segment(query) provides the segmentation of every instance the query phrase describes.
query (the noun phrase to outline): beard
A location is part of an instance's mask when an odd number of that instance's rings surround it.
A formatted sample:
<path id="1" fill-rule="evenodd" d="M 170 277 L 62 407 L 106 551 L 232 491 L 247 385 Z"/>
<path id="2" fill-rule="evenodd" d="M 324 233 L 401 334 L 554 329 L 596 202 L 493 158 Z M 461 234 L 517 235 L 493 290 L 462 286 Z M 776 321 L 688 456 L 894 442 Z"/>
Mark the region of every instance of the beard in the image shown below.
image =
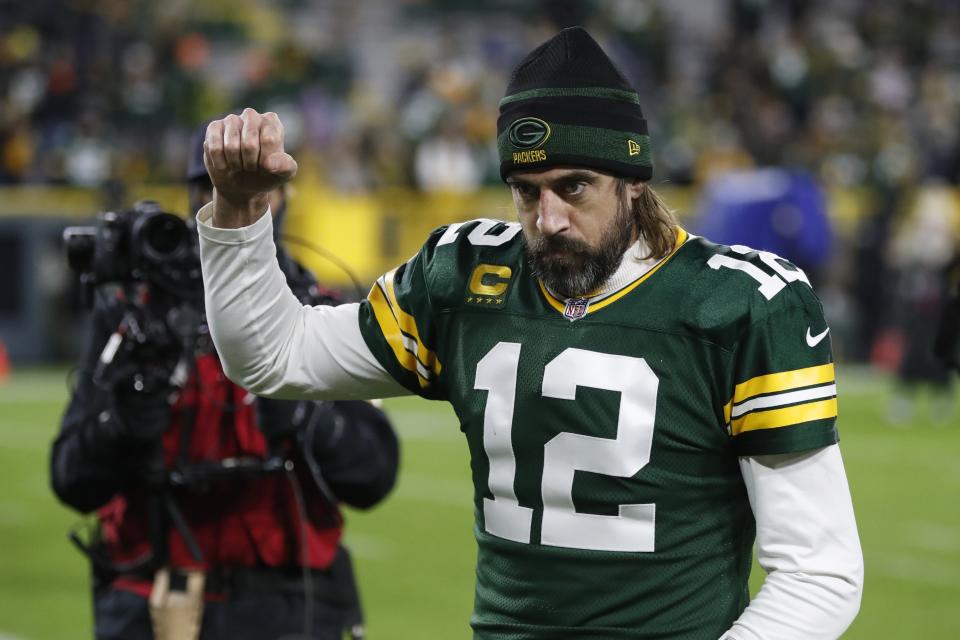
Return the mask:
<path id="1" fill-rule="evenodd" d="M 616 216 L 602 232 L 596 248 L 584 241 L 557 236 L 542 236 L 531 238 L 524 233 L 524 239 L 529 263 L 535 276 L 539 278 L 549 290 L 566 298 L 584 297 L 600 288 L 618 269 L 626 251 L 632 242 L 635 224 L 628 206 L 621 201 Z"/>

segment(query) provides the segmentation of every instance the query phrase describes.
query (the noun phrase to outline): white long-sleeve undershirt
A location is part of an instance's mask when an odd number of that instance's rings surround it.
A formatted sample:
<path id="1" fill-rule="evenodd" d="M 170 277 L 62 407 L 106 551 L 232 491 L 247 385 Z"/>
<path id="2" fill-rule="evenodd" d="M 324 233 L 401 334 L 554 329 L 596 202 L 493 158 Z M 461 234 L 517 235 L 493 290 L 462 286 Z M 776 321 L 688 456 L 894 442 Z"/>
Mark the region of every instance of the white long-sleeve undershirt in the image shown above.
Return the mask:
<path id="1" fill-rule="evenodd" d="M 276 260 L 272 231 L 272 216 L 267 213 L 250 226 L 238 229 L 221 229 L 207 225 L 211 204 L 197 212 L 207 320 L 227 377 L 258 395 L 279 398 L 356 399 L 410 395 L 409 391 L 395 381 L 373 356 L 359 332 L 358 304 L 312 307 L 302 305 L 290 290 Z"/>
<path id="2" fill-rule="evenodd" d="M 410 395 L 376 360 L 359 331 L 358 305 L 304 307 L 290 291 L 275 259 L 271 217 L 268 213 L 248 227 L 223 230 L 210 225 L 210 204 L 198 213 L 207 319 L 226 373 L 233 381 L 259 395 L 286 398 L 351 399 Z M 745 457 L 739 462 L 756 523 L 759 562 L 767 574 L 760 591 L 723 638 L 734 640 L 806 640 L 839 638 L 859 611 L 863 580 L 863 560 L 847 481 L 838 445 L 792 454 Z"/>

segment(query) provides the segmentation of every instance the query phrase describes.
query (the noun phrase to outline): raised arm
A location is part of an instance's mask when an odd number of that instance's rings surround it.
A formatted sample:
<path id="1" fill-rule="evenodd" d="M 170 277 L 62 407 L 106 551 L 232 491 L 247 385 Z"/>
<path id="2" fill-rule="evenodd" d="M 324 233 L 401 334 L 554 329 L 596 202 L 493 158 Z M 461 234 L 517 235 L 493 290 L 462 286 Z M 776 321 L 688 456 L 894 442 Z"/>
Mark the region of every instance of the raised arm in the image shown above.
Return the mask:
<path id="1" fill-rule="evenodd" d="M 376 361 L 359 332 L 357 304 L 313 307 L 302 305 L 289 289 L 276 259 L 267 194 L 297 174 L 296 161 L 283 150 L 283 128 L 275 113 L 260 114 L 248 108 L 240 116 L 232 115 L 209 124 L 204 145 L 204 160 L 214 186 L 213 201 L 197 213 L 207 315 L 212 336 L 227 374 L 233 381 L 259 395 L 284 398 L 355 399 L 409 394 Z"/>

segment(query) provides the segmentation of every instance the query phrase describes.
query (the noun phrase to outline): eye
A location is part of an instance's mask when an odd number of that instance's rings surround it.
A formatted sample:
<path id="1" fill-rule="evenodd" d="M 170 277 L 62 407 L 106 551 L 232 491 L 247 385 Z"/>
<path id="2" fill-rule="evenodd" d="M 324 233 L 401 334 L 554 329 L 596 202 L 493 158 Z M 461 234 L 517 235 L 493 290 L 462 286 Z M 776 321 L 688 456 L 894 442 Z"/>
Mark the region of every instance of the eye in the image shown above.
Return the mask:
<path id="1" fill-rule="evenodd" d="M 582 181 L 577 181 L 575 182 L 569 182 L 564 184 L 561 188 L 563 194 L 567 196 L 577 196 L 582 194 L 586 188 L 587 183 Z"/>
<path id="2" fill-rule="evenodd" d="M 515 193 L 523 200 L 529 201 L 537 199 L 539 195 L 538 189 L 532 185 L 521 183 L 515 183 L 511 185 Z"/>

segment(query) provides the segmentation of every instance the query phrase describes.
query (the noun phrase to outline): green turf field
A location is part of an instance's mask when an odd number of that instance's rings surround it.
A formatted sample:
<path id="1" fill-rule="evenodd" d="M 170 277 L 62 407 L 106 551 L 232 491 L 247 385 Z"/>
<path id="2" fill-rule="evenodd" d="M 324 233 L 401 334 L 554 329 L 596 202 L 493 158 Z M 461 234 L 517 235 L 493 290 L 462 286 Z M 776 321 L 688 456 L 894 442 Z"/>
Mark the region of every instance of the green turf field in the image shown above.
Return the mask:
<path id="1" fill-rule="evenodd" d="M 842 445 L 854 497 L 866 560 L 866 590 L 860 615 L 845 637 L 853 639 L 945 639 L 960 636 L 960 419 L 944 425 L 920 416 L 909 428 L 894 428 L 883 423 L 890 383 L 863 371 L 845 369 L 839 375 Z M 475 555 L 472 533 L 471 487 L 465 447 L 448 406 L 414 399 L 399 399 L 386 404 L 403 434 L 403 467 L 397 489 L 384 505 L 372 512 L 348 514 L 348 540 L 354 549 L 373 640 L 453 640 L 471 637 L 467 624 L 472 602 L 472 571 Z M 68 543 L 64 532 L 80 518 L 57 504 L 48 487 L 47 456 L 66 398 L 66 373 L 60 370 L 17 371 L 0 389 L 0 604 L 0 639 L 58 640 L 89 637 L 91 627 L 85 561 Z"/>

